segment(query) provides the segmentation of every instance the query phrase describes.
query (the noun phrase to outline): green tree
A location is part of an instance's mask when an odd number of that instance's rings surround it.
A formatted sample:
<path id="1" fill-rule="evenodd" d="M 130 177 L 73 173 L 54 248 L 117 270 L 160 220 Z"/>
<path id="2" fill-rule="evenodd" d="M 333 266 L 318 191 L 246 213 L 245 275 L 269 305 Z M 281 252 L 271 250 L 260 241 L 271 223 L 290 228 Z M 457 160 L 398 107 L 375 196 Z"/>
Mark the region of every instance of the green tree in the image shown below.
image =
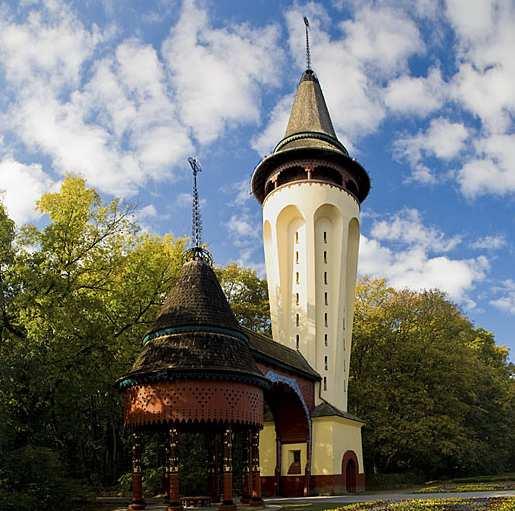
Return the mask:
<path id="1" fill-rule="evenodd" d="M 510 429 L 510 387 L 512 383 L 506 350 L 496 346 L 492 334 L 477 328 L 440 291 L 414 292 L 405 290 L 395 291 L 380 280 L 365 280 L 357 286 L 349 396 L 351 409 L 368 423 L 364 431 L 364 450 L 369 468 L 382 472 L 417 471 L 429 476 L 462 473 L 493 472 L 508 468 L 508 447 L 515 439 Z"/>
<path id="2" fill-rule="evenodd" d="M 50 220 L 45 227 L 23 226 L 16 240 L 17 252 L 12 256 L 8 242 L 13 240 L 12 224 L 0 215 L 0 235 L 8 241 L 2 244 L 2 275 L 10 275 L 3 289 L 4 314 L 0 352 L 4 370 L 0 374 L 0 413 L 7 417 L 11 433 L 6 448 L 20 448 L 30 444 L 54 449 L 65 462 L 68 473 L 76 477 L 87 477 L 94 483 L 110 483 L 117 479 L 121 465 L 126 465 L 127 457 L 121 423 L 121 404 L 112 386 L 115 379 L 128 369 L 141 347 L 141 339 L 177 275 L 183 259 L 184 240 L 139 232 L 130 209 L 121 206 L 118 199 L 104 205 L 98 194 L 77 177 L 67 177 L 58 192 L 44 195 L 37 206 Z"/>
<path id="3" fill-rule="evenodd" d="M 218 268 L 216 272 L 221 285 L 236 316 L 242 325 L 255 331 L 271 335 L 271 324 L 269 310 L 268 292 L 266 280 L 259 278 L 253 269 L 245 268 L 235 263 L 231 263 L 224 267 Z"/>

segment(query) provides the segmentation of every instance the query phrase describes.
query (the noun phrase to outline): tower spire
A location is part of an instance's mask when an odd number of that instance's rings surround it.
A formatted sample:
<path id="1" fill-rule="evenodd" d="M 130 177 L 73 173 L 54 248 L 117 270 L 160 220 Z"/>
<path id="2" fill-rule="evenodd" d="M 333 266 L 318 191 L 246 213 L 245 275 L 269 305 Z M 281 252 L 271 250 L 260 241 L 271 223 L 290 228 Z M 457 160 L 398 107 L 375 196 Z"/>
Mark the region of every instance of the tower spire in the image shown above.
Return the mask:
<path id="1" fill-rule="evenodd" d="M 200 208 L 200 202 L 197 183 L 197 174 L 203 171 L 198 161 L 195 157 L 188 157 L 188 162 L 191 168 L 193 176 L 192 199 L 192 222 L 191 247 L 187 252 L 187 260 L 196 260 L 201 259 L 205 262 L 211 265 L 212 263 L 212 258 L 208 251 L 202 246 L 202 222 Z"/>
<path id="2" fill-rule="evenodd" d="M 305 31 L 306 45 L 306 69 L 308 70 L 312 70 L 311 65 L 311 55 L 310 50 L 309 33 L 309 29 L 310 27 L 308 17 L 304 16 Z"/>

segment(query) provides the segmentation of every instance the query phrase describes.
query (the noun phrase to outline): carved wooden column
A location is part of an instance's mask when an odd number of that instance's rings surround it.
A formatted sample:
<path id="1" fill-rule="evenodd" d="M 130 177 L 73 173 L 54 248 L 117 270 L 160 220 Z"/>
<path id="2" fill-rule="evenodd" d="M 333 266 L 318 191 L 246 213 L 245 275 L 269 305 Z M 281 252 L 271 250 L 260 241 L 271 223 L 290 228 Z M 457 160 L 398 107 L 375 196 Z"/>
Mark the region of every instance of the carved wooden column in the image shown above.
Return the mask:
<path id="1" fill-rule="evenodd" d="M 169 467 L 168 471 L 169 481 L 169 501 L 167 511 L 182 511 L 182 505 L 180 499 L 179 472 L 178 443 L 178 439 L 179 435 L 177 427 L 170 427 L 168 431 L 169 439 L 168 437 L 169 445 Z"/>
<path id="2" fill-rule="evenodd" d="M 141 435 L 138 431 L 132 434 L 132 501 L 129 506 L 129 510 L 140 510 L 145 509 L 146 505 L 143 498 L 142 480 L 141 461 Z"/>
<path id="3" fill-rule="evenodd" d="M 165 452 L 164 475 L 164 484 L 163 484 L 166 501 L 168 503 L 170 496 L 169 490 L 170 486 L 169 480 L 170 456 L 170 452 L 168 438 L 166 434 L 164 442 L 165 442 Z"/>
<path id="4" fill-rule="evenodd" d="M 208 436 L 208 491 L 212 503 L 219 502 L 220 500 L 220 467 L 219 444 L 219 433 L 216 431 Z"/>
<path id="5" fill-rule="evenodd" d="M 251 505 L 256 506 L 262 506 L 264 505 L 262 497 L 261 488 L 260 462 L 259 455 L 259 430 L 257 427 L 252 429 L 252 443 L 251 447 L 252 451 L 252 464 L 251 468 L 252 476 L 252 488 Z"/>
<path id="6" fill-rule="evenodd" d="M 242 495 L 240 501 L 241 504 L 250 504 L 251 499 L 252 479 L 252 474 L 251 470 L 252 464 L 252 432 L 250 428 L 244 432 L 243 451 L 243 468 Z"/>
<path id="7" fill-rule="evenodd" d="M 223 501 L 219 508 L 222 511 L 237 510 L 233 500 L 233 461 L 232 457 L 233 437 L 232 426 L 226 426 L 223 433 Z"/>
<path id="8" fill-rule="evenodd" d="M 276 431 L 276 455 L 275 478 L 274 484 L 275 490 L 275 495 L 280 497 L 281 493 L 281 484 L 280 486 L 281 479 L 281 475 L 282 453 L 282 447 L 281 440 Z"/>

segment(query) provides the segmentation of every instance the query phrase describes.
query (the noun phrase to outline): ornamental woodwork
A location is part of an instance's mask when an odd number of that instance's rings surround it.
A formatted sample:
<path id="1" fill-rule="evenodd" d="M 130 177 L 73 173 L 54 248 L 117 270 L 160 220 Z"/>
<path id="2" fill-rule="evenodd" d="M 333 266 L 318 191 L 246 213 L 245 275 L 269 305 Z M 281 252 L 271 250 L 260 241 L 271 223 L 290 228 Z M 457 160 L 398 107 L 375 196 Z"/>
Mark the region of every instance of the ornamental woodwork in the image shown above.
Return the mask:
<path id="1" fill-rule="evenodd" d="M 251 469 L 252 475 L 252 491 L 251 504 L 255 506 L 262 505 L 263 503 L 261 491 L 260 461 L 259 456 L 259 430 L 256 428 L 254 428 L 251 433 L 252 445 L 251 443 L 252 461 Z"/>
<path id="2" fill-rule="evenodd" d="M 223 502 L 219 509 L 223 510 L 236 509 L 233 500 L 233 490 L 232 486 L 233 482 L 233 461 L 232 457 L 233 439 L 233 431 L 231 426 L 224 428 L 223 437 Z"/>
<path id="3" fill-rule="evenodd" d="M 207 380 L 178 380 L 167 382 L 161 382 L 134 386 L 124 391 L 124 415 L 125 424 L 129 426 L 138 426 L 166 422 L 184 423 L 197 421 L 202 422 L 238 423 L 261 426 L 263 421 L 263 393 L 261 389 L 253 385 L 242 383 Z"/>
<path id="4" fill-rule="evenodd" d="M 134 433 L 132 436 L 132 501 L 129 507 L 132 510 L 140 510 L 145 509 L 146 505 L 143 499 L 141 463 L 141 437 L 139 433 Z"/>
<path id="5" fill-rule="evenodd" d="M 168 429 L 169 449 L 169 457 L 168 459 L 169 463 L 168 467 L 169 483 L 169 500 L 168 511 L 178 511 L 182 510 L 182 506 L 180 500 L 179 471 L 178 444 L 179 433 L 176 427 L 172 427 Z"/>
<path id="6" fill-rule="evenodd" d="M 251 497 L 252 483 L 252 476 L 251 467 L 252 461 L 251 457 L 252 451 L 252 433 L 250 429 L 244 432 L 243 459 L 243 470 L 242 493 L 240 501 L 241 504 L 250 504 Z"/>

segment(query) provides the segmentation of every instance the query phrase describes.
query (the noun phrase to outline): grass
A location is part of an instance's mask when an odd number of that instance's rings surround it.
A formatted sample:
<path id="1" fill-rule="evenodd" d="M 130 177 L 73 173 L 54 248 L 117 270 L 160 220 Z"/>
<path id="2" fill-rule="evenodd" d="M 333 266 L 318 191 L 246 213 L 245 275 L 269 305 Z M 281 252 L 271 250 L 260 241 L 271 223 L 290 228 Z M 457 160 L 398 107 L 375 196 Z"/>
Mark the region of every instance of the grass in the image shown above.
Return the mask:
<path id="1" fill-rule="evenodd" d="M 515 474 L 511 474 L 506 476 L 491 476 L 475 478 L 459 479 L 437 482 L 432 483 L 417 489 L 415 493 L 428 493 L 451 492 L 479 492 L 488 491 L 511 490 L 515 489 Z"/>
<path id="2" fill-rule="evenodd" d="M 286 505 L 282 507 L 280 511 L 323 511 L 327 510 L 340 511 L 515 511 L 515 498 L 508 498 L 474 499 L 476 500 L 458 498 L 438 499 L 409 500 L 398 502 L 372 502 L 358 503 L 340 506 L 335 507 L 335 504 L 328 503 L 322 504 Z"/>

